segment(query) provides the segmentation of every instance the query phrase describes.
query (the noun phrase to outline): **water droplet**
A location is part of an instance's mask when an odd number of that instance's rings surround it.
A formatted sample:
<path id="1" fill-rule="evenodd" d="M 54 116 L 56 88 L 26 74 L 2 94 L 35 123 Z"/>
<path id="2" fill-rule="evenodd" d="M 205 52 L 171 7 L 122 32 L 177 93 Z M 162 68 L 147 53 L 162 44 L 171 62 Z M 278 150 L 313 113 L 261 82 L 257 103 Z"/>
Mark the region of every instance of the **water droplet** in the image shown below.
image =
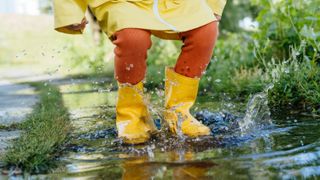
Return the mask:
<path id="1" fill-rule="evenodd" d="M 304 146 L 304 143 L 301 139 L 300 142 L 301 146 Z"/>
<path id="2" fill-rule="evenodd" d="M 283 71 L 287 74 L 290 73 L 290 72 L 289 68 L 287 68 Z"/>
<path id="3" fill-rule="evenodd" d="M 221 79 L 216 79 L 215 81 L 216 83 L 220 83 L 221 81 Z"/>

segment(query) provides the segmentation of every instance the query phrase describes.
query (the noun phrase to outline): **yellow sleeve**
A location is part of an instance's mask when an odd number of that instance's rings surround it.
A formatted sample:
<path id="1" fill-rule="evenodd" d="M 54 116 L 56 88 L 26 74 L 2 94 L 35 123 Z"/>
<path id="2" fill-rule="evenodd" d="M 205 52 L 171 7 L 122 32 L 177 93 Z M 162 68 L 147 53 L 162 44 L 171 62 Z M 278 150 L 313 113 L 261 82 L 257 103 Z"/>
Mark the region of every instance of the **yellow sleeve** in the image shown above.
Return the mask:
<path id="1" fill-rule="evenodd" d="M 74 31 L 66 28 L 66 26 L 74 24 L 81 23 L 82 20 L 85 16 L 86 9 L 88 4 L 83 0 L 54 0 L 54 19 L 55 19 L 54 23 L 55 23 L 54 27 L 57 31 L 70 34 L 81 34 L 82 32 L 81 30 L 77 31 Z"/>
<path id="2" fill-rule="evenodd" d="M 214 13 L 219 15 L 221 16 L 223 12 L 223 10 L 226 4 L 227 0 L 207 0 L 208 5 L 210 6 Z"/>

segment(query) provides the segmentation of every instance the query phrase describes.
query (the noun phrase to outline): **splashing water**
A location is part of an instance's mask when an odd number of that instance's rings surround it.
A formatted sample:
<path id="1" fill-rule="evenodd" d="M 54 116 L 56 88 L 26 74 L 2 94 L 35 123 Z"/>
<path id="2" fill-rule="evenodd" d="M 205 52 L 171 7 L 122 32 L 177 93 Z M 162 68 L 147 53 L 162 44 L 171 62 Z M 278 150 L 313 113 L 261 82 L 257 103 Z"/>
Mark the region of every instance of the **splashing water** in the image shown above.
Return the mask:
<path id="1" fill-rule="evenodd" d="M 182 124 L 184 120 L 182 113 L 178 113 L 177 116 L 178 117 L 177 124 L 177 135 L 180 140 L 184 141 L 185 139 L 185 137 L 182 131 Z"/>
<path id="2" fill-rule="evenodd" d="M 165 123 L 167 123 L 164 118 L 163 113 L 166 111 L 170 111 L 171 113 L 176 111 L 176 109 L 184 105 L 184 103 L 181 103 L 175 106 L 170 109 L 165 109 L 164 107 L 160 106 L 155 106 L 151 103 L 150 102 L 151 97 L 147 94 L 146 94 L 142 91 L 137 91 L 142 97 L 144 102 L 147 106 L 149 113 L 150 111 L 151 117 L 149 118 L 153 119 L 152 116 L 156 116 L 158 119 L 156 120 L 160 120 L 160 129 L 159 133 L 162 133 L 162 135 L 166 136 L 166 132 L 170 130 L 165 128 L 169 128 L 168 124 Z M 185 118 L 184 118 L 182 113 L 178 113 L 177 116 L 177 134 L 178 139 L 182 142 L 185 141 L 186 137 L 183 133 L 182 130 L 182 124 Z M 159 96 L 164 93 L 162 93 L 158 90 L 156 92 Z M 153 126 L 157 127 L 155 126 L 156 122 L 155 121 Z"/>
<path id="3" fill-rule="evenodd" d="M 253 132 L 255 130 L 268 126 L 272 125 L 272 121 L 270 117 L 270 110 L 268 106 L 268 91 L 274 87 L 273 84 L 269 84 L 263 91 L 252 96 L 248 102 L 246 108 L 246 112 L 243 118 L 237 122 L 239 128 L 242 135 Z M 163 112 L 165 111 L 165 108 L 158 106 L 154 106 L 150 101 L 151 98 L 143 92 L 146 90 L 141 91 L 137 89 L 136 90 L 140 96 L 141 95 L 145 104 L 146 104 L 151 115 L 150 119 L 152 119 L 152 116 L 157 116 L 160 121 L 160 126 L 162 126 L 164 122 Z M 184 141 L 185 137 L 182 132 L 181 125 L 183 121 L 182 114 L 179 113 L 177 123 L 177 136 L 180 141 Z M 176 111 L 174 110 L 183 104 L 180 104 L 169 110 L 172 111 Z M 162 128 L 160 127 L 162 130 L 159 131 L 159 133 L 165 133 Z"/>
<path id="4" fill-rule="evenodd" d="M 244 118 L 239 121 L 239 127 L 242 133 L 247 133 L 252 131 L 255 129 L 261 127 L 259 126 L 271 125 L 272 123 L 270 116 L 270 110 L 268 106 L 268 91 L 274 87 L 274 85 L 270 84 L 261 92 L 252 96 L 249 101 L 247 105 L 246 112 Z"/>

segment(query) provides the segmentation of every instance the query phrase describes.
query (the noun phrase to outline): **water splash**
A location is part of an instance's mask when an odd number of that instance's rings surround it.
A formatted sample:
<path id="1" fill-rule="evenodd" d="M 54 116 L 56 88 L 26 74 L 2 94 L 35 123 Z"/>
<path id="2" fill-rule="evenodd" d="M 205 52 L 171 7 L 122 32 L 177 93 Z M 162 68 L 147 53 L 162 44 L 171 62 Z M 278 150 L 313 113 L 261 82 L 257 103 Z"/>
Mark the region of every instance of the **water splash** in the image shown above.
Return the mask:
<path id="1" fill-rule="evenodd" d="M 273 84 L 269 84 L 263 91 L 259 93 L 252 96 L 249 101 L 247 105 L 246 112 L 244 118 L 239 121 L 239 126 L 242 133 L 246 133 L 250 132 L 255 129 L 261 127 L 259 126 L 271 125 L 272 123 L 270 116 L 270 110 L 268 106 L 268 91 L 274 87 L 274 85 Z"/>
<path id="2" fill-rule="evenodd" d="M 184 118 L 182 113 L 177 113 L 177 118 L 178 116 L 177 123 L 177 135 L 180 140 L 184 141 L 185 139 L 185 137 L 182 130 L 182 125 L 183 121 L 187 118 Z"/>
<path id="3" fill-rule="evenodd" d="M 229 131 L 234 130 L 234 124 L 236 123 L 242 135 L 245 134 L 250 133 L 255 130 L 263 128 L 263 127 L 273 125 L 270 116 L 270 110 L 268 106 L 268 91 L 273 88 L 273 84 L 269 84 L 263 91 L 252 96 L 249 101 L 246 107 L 246 112 L 243 118 L 238 118 L 234 117 L 234 122 L 229 122 L 231 130 L 229 130 L 228 126 L 226 131 L 230 132 Z M 150 102 L 152 98 L 147 94 L 145 89 L 141 90 L 137 89 L 136 87 L 132 86 L 136 91 L 142 98 L 147 107 L 150 114 L 150 125 L 152 125 L 154 129 L 159 129 L 158 133 L 162 134 L 162 133 L 166 134 L 165 121 L 163 115 L 163 111 L 170 111 L 175 112 L 177 108 L 178 108 L 184 104 L 179 104 L 175 106 L 168 110 L 157 104 L 156 106 Z M 184 118 L 181 113 L 178 113 L 177 116 L 178 117 L 177 122 L 177 135 L 178 139 L 182 142 L 187 138 L 183 135 L 181 127 Z M 157 121 L 160 121 L 156 123 L 160 124 L 160 127 L 156 127 L 152 120 L 155 115 Z M 156 91 L 156 93 L 163 94 Z"/>

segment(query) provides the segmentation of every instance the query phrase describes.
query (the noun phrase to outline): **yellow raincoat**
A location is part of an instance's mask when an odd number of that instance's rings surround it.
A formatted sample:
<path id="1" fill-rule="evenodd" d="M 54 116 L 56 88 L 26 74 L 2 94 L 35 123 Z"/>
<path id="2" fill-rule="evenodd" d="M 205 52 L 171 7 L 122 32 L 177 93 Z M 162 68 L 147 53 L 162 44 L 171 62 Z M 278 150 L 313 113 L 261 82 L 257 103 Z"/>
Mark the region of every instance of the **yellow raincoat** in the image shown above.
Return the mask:
<path id="1" fill-rule="evenodd" d="M 110 39 L 116 31 L 126 28 L 139 28 L 151 30 L 152 34 L 165 39 L 178 39 L 178 33 L 190 30 L 201 26 L 216 20 L 215 14 L 221 15 L 227 0 L 54 0 L 55 29 L 58 31 L 71 34 L 79 34 L 83 32 L 79 31 L 73 31 L 66 28 L 68 25 L 80 23 L 88 7 L 89 7 L 97 18 L 102 29 L 108 36 Z"/>

